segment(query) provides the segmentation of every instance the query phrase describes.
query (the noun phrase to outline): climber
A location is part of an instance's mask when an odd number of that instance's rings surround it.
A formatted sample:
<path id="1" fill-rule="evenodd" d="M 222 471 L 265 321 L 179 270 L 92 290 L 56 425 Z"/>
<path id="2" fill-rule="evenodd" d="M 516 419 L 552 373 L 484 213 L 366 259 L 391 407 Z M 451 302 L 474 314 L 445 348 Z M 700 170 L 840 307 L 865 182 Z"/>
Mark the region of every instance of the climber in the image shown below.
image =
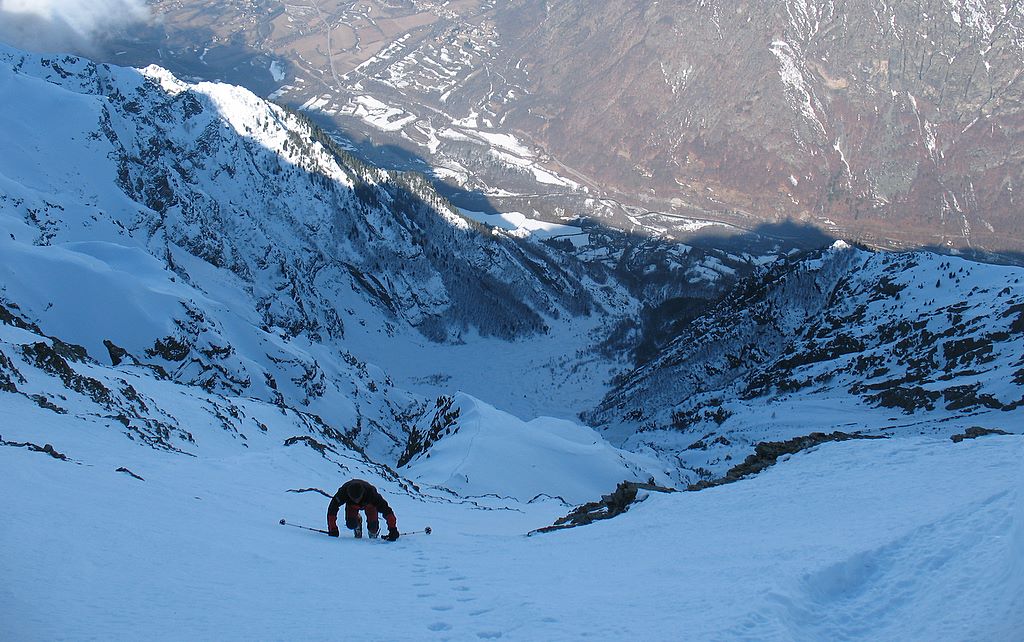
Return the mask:
<path id="1" fill-rule="evenodd" d="M 348 529 L 353 530 L 356 538 L 362 538 L 362 519 L 359 513 L 360 509 L 365 512 L 369 537 L 374 538 L 378 537 L 380 527 L 378 515 L 382 515 L 388 524 L 388 533 L 382 538 L 392 543 L 399 538 L 395 513 L 374 486 L 368 482 L 358 479 L 352 479 L 341 486 L 330 502 L 327 513 L 328 535 L 338 537 L 340 533 L 337 523 L 337 516 L 341 506 L 345 505 L 345 524 Z"/>

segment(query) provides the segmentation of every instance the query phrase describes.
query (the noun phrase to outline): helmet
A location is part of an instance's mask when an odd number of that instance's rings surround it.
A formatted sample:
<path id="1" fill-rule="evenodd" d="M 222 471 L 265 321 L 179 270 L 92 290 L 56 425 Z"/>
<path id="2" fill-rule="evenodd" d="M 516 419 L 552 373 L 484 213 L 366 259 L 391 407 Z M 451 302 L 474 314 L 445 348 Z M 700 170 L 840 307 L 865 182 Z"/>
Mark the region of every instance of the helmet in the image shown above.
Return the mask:
<path id="1" fill-rule="evenodd" d="M 366 494 L 366 483 L 359 480 L 354 480 L 346 485 L 346 493 L 348 500 L 354 503 L 360 503 Z"/>

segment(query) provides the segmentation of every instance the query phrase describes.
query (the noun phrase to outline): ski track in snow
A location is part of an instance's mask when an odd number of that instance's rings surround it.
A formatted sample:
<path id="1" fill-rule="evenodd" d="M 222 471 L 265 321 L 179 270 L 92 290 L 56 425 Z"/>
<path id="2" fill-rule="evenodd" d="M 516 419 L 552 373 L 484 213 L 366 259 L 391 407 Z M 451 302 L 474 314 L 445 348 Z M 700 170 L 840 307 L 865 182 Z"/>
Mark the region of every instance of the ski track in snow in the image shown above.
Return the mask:
<path id="1" fill-rule="evenodd" d="M 486 510 L 404 493 L 395 484 L 350 466 L 350 475 L 366 475 L 382 488 L 407 532 L 431 525 L 434 535 L 409 535 L 395 543 L 329 537 L 276 524 L 279 517 L 321 529 L 327 502 L 319 493 L 286 493 L 286 488 L 331 487 L 343 479 L 336 465 L 308 449 L 280 449 L 274 434 L 240 452 L 209 442 L 197 458 L 158 452 L 127 442 L 117 433 L 88 429 L 62 439 L 75 462 L 63 462 L 20 448 L 0 448 L 0 465 L 15 492 L 0 496 L 5 522 L 0 531 L 0 575 L 17 579 L 0 589 L 5 639 L 107 638 L 326 639 L 380 640 L 549 639 L 987 639 L 1020 623 L 1022 550 L 1021 467 L 1024 446 L 1018 436 L 995 437 L 956 444 L 936 437 L 832 444 L 796 456 L 754 479 L 697 493 L 653 494 L 619 518 L 568 531 L 525 538 L 526 530 L 549 523 L 566 509 L 556 502 L 526 504 L 497 500 Z M 39 412 L 5 412 L 5 424 L 29 420 Z M 57 425 L 47 421 L 53 437 L 80 427 Z M 147 481 L 113 471 L 122 464 Z"/>
<path id="2" fill-rule="evenodd" d="M 904 608 L 912 608 L 920 614 L 925 613 L 949 639 L 983 639 L 983 624 L 964 617 L 964 613 L 1009 606 L 1006 596 L 992 604 L 985 604 L 992 596 L 985 590 L 986 586 L 1006 584 L 1009 579 L 1004 557 L 1011 554 L 1004 534 L 1012 523 L 1010 508 L 1014 498 L 1006 490 L 976 504 L 950 514 L 933 523 L 922 525 L 897 540 L 873 550 L 864 551 L 801 578 L 791 594 L 773 593 L 768 597 L 777 604 L 775 618 L 782 639 L 914 639 L 916 623 L 909 625 L 896 616 Z M 770 620 L 766 613 L 751 618 L 737 632 L 738 638 L 745 627 L 753 640 Z M 1013 617 L 1008 607 L 1004 616 Z"/>

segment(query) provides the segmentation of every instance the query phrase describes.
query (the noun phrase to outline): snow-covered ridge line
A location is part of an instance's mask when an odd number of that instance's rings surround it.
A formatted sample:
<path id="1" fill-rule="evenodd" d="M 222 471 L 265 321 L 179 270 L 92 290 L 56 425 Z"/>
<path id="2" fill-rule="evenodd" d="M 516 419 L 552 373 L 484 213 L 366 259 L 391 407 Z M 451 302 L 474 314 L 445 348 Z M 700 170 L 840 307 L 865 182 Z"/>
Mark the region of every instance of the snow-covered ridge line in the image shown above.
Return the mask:
<path id="1" fill-rule="evenodd" d="M 38 56 L 1 48 L 0 81 L 8 98 L 0 112 L 5 157 L 0 160 L 0 222 L 7 261 L 0 272 L 6 297 L 48 332 L 85 347 L 93 358 L 106 359 L 106 340 L 134 359 L 163 368 L 175 380 L 216 392 L 247 395 L 315 413 L 381 455 L 393 456 L 405 446 L 401 417 L 416 398 L 394 388 L 387 373 L 367 362 L 373 339 L 418 333 L 438 342 L 457 341 L 465 334 L 511 338 L 544 332 L 551 319 L 590 313 L 598 288 L 580 262 L 547 247 L 474 224 L 461 215 L 419 175 L 391 173 L 358 161 L 302 115 L 267 102 L 240 88 L 217 83 L 186 83 L 157 67 L 137 70 L 101 65 L 74 56 Z M 38 274 L 54 277 L 41 285 Z"/>
<path id="2" fill-rule="evenodd" d="M 661 355 L 625 376 L 589 419 L 614 440 L 632 450 L 648 450 L 691 469 L 679 479 L 686 484 L 720 475 L 761 440 L 779 441 L 814 432 L 850 431 L 897 435 L 920 431 L 949 435 L 977 425 L 1019 431 L 1024 419 L 1024 269 L 984 264 L 928 253 L 874 253 L 839 243 L 817 256 L 765 268 L 687 329 Z"/>
<path id="3" fill-rule="evenodd" d="M 404 464 L 401 469 L 424 483 L 454 491 L 461 495 L 484 494 L 514 498 L 520 502 L 528 502 L 557 490 L 558 497 L 572 504 L 580 504 L 594 497 L 595 489 L 610 489 L 624 479 L 645 481 L 657 474 L 657 461 L 614 448 L 590 428 L 569 421 L 544 418 L 524 422 L 481 401 L 460 393 L 453 397 L 441 398 L 412 431 L 409 449 L 400 461 Z M 573 471 L 567 479 L 565 471 Z"/>

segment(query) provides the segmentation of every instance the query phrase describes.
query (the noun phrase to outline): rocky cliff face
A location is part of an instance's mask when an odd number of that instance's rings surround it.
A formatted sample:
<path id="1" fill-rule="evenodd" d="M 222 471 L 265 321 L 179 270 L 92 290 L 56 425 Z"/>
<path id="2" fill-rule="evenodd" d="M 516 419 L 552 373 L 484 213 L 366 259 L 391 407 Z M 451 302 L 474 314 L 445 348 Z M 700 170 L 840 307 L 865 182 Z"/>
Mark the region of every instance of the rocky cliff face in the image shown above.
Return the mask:
<path id="1" fill-rule="evenodd" d="M 597 410 L 586 417 L 615 440 L 635 448 L 650 447 L 702 477 L 724 473 L 728 463 L 763 439 L 783 440 L 817 431 L 845 430 L 871 415 L 876 434 L 949 433 L 975 425 L 1017 426 L 1024 411 L 1024 286 L 1020 269 L 981 264 L 928 253 L 873 253 L 838 243 L 830 250 L 794 261 L 781 262 L 744 281 L 717 306 L 697 319 L 653 360 L 621 378 Z"/>
<path id="2" fill-rule="evenodd" d="M 880 243 L 1009 249 L 1024 248 L 1024 224 L 1018 215 L 1021 179 L 1021 70 L 1024 59 L 1024 7 L 1016 3 L 922 0 L 882 3 L 827 2 L 814 0 L 727 3 L 711 2 L 651 2 L 593 5 L 568 2 L 520 2 L 504 24 L 510 38 L 525 43 L 517 52 L 528 75 L 528 95 L 510 120 L 518 126 L 540 133 L 552 153 L 622 191 L 648 195 L 648 203 L 675 204 L 675 210 L 712 213 L 740 223 L 789 217 L 811 221 L 844 236 Z"/>

